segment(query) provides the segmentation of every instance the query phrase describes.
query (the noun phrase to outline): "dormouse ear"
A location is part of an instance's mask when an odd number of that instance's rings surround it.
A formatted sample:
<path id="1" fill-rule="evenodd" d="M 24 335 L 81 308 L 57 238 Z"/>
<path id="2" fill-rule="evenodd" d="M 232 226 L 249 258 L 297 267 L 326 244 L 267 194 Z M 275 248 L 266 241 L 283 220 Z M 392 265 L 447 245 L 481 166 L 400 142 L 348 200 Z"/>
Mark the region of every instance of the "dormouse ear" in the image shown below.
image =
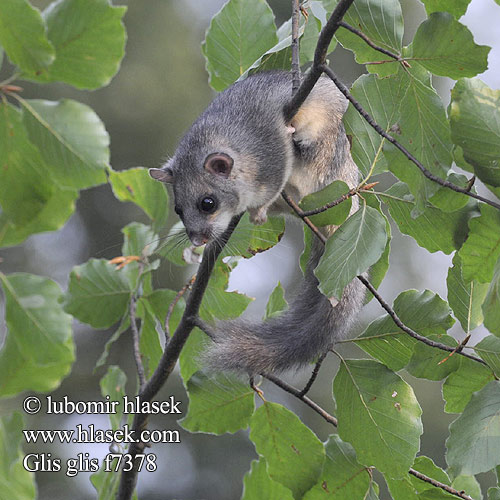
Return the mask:
<path id="1" fill-rule="evenodd" d="M 207 171 L 213 174 L 219 175 L 225 178 L 228 178 L 231 172 L 234 162 L 232 158 L 228 155 L 224 153 L 214 153 L 207 156 L 205 160 L 204 167 Z"/>
<path id="2" fill-rule="evenodd" d="M 164 167 L 160 169 L 156 168 L 150 168 L 149 171 L 150 176 L 154 179 L 165 183 L 173 183 L 173 173 L 171 168 L 167 166 Z"/>

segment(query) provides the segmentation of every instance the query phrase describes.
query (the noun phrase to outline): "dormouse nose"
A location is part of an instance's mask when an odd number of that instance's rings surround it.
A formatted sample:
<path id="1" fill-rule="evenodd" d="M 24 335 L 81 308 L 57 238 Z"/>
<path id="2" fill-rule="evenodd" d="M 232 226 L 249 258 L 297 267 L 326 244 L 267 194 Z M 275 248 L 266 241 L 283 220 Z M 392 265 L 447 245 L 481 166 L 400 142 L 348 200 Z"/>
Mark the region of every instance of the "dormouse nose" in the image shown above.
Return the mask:
<path id="1" fill-rule="evenodd" d="M 208 237 L 202 234 L 198 233 L 188 233 L 188 236 L 194 246 L 201 246 L 207 243 L 209 239 L 208 238 Z"/>

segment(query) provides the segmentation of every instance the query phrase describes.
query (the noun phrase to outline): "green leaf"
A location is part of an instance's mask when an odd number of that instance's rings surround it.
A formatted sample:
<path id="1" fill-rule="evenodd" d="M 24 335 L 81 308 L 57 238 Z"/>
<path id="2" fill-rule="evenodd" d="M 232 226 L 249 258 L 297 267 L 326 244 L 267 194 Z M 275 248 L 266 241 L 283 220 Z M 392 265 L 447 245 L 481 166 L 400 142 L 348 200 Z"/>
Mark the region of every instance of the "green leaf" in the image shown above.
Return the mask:
<path id="1" fill-rule="evenodd" d="M 121 20 L 126 11 L 126 7 L 113 7 L 108 0 L 59 0 L 50 4 L 43 14 L 48 30 L 47 34 L 56 51 L 56 57 L 48 71 L 31 78 L 38 81 L 45 82 L 61 81 L 82 89 L 94 89 L 107 85 L 118 70 L 123 57 L 126 37 L 125 29 Z"/>
<path id="2" fill-rule="evenodd" d="M 45 32 L 46 28 L 40 12 L 25 0 L 1 0 L 0 5 L 0 42 L 12 63 L 20 67 L 26 75 L 44 74 L 54 59 L 54 48 L 48 40 Z"/>
<path id="3" fill-rule="evenodd" d="M 125 393 L 125 386 L 127 379 L 125 373 L 121 370 L 119 366 L 113 365 L 108 367 L 108 372 L 100 379 L 101 395 L 110 401 L 120 403 L 114 406 L 116 412 L 109 414 L 112 429 L 117 431 L 121 426 L 121 420 L 123 416 L 123 400 Z"/>
<path id="4" fill-rule="evenodd" d="M 459 321 L 465 333 L 469 333 L 483 322 L 483 315 L 481 307 L 488 289 L 486 284 L 482 284 L 475 280 L 467 282 L 463 279 L 460 258 L 457 252 L 453 259 L 453 267 L 449 268 L 447 280 L 448 296 L 448 301 L 453 311 L 455 316 Z"/>
<path id="5" fill-rule="evenodd" d="M 480 391 L 473 394 L 463 413 L 450 425 L 450 435 L 446 442 L 447 449 L 446 460 L 454 475 L 474 475 L 478 473 L 488 471 L 500 464 L 500 381 L 492 381 Z"/>
<path id="6" fill-rule="evenodd" d="M 488 491 L 488 500 L 500 500 L 500 488 L 496 487 L 492 488 L 489 488 Z"/>
<path id="7" fill-rule="evenodd" d="M 69 285 L 63 301 L 65 311 L 71 314 L 81 321 L 99 329 L 108 328 L 119 320 L 127 310 L 132 291 L 127 274 L 127 268 L 118 270 L 106 260 L 91 259 L 85 264 L 73 268 L 70 277 Z"/>
<path id="8" fill-rule="evenodd" d="M 191 432 L 203 432 L 219 435 L 227 432 L 231 433 L 247 428 L 254 409 L 254 392 L 247 383 L 243 383 L 233 377 L 221 374 L 209 378 L 202 372 L 198 372 L 187 381 L 187 389 L 189 396 L 189 406 L 187 416 L 180 421 L 183 428 Z"/>
<path id="9" fill-rule="evenodd" d="M 433 253 L 439 251 L 448 254 L 461 247 L 467 235 L 467 222 L 472 216 L 477 215 L 476 209 L 477 203 L 470 199 L 464 208 L 451 213 L 446 213 L 426 203 L 423 213 L 414 218 L 412 214 L 416 206 L 414 199 L 409 193 L 407 185 L 397 182 L 386 191 L 387 196 L 381 197 L 387 205 L 391 215 L 401 232 L 410 236 L 422 247 Z"/>
<path id="10" fill-rule="evenodd" d="M 240 316 L 253 299 L 235 291 L 229 292 L 225 291 L 228 285 L 230 269 L 227 265 L 219 261 L 212 274 L 204 295 L 199 314 L 201 318 L 207 321 L 213 321 L 216 319 L 232 319 Z"/>
<path id="11" fill-rule="evenodd" d="M 73 212 L 75 207 L 75 201 L 79 194 L 75 191 L 59 189 L 44 172 L 48 167 L 44 162 L 37 148 L 30 142 L 19 110 L 8 104 L 0 104 L 0 204 L 1 208 L 0 217 L 0 246 L 8 246 L 18 244 L 31 234 L 60 228 Z"/>
<path id="12" fill-rule="evenodd" d="M 368 469 L 357 462 L 355 451 L 349 443 L 345 443 L 336 435 L 331 435 L 325 446 L 326 455 L 326 459 L 321 473 L 319 479 L 314 487 L 306 493 L 303 500 L 313 500 L 327 498 L 333 498 L 338 500 L 345 499 L 357 499 L 366 498 L 366 494 L 370 486 L 371 478 Z"/>
<path id="13" fill-rule="evenodd" d="M 394 300 L 393 309 L 404 324 L 420 334 L 426 336 L 433 334 L 444 335 L 454 323 L 448 304 L 436 294 L 428 290 L 422 292 L 415 290 L 408 290 L 403 292 Z M 410 360 L 413 353 L 414 345 L 418 342 L 400 329 L 389 316 L 385 315 L 373 321 L 359 337 L 354 340 L 358 346 L 396 372 L 405 367 Z"/>
<path id="14" fill-rule="evenodd" d="M 484 183 L 496 187 L 500 187 L 500 90 L 492 90 L 479 79 L 460 79 L 452 90 L 449 111 L 451 129 L 453 142 L 462 148 L 464 159 L 473 166 L 474 172 Z"/>
<path id="15" fill-rule="evenodd" d="M 137 317 L 141 319 L 141 325 L 139 334 L 140 340 L 140 350 L 144 363 L 146 376 L 150 377 L 158 365 L 163 353 L 158 332 L 156 326 L 156 318 L 148 301 L 141 298 L 138 302 Z"/>
<path id="16" fill-rule="evenodd" d="M 36 496 L 35 477 L 33 473 L 26 470 L 23 466 L 23 459 L 25 455 L 22 450 L 23 438 L 22 431 L 24 427 L 23 419 L 20 413 L 15 413 L 11 415 L 3 415 L 0 419 L 0 456 L 2 456 L 0 463 L 0 486 L 3 498 L 7 499 L 26 500 L 35 500 Z"/>
<path id="17" fill-rule="evenodd" d="M 422 412 L 411 387 L 398 376 L 383 365 L 371 360 L 343 360 L 334 381 L 334 393 L 337 404 L 338 430 L 341 438 L 353 445 L 360 463 L 369 466 L 374 466 L 382 472 L 393 478 L 403 478 L 411 466 L 419 449 L 419 438 L 423 431 L 420 416 Z"/>
<path id="18" fill-rule="evenodd" d="M 344 181 L 335 181 L 319 191 L 306 196 L 302 199 L 299 205 L 303 211 L 311 210 L 322 207 L 328 203 L 336 200 L 345 194 L 349 192 L 349 188 Z M 311 221 L 317 226 L 338 225 L 342 224 L 348 216 L 352 205 L 352 198 L 348 199 L 322 213 L 309 217 Z"/>
<path id="19" fill-rule="evenodd" d="M 90 476 L 90 480 L 97 492 L 97 500 L 114 500 L 116 497 L 120 483 L 121 471 L 114 472 L 117 465 L 117 459 L 114 459 L 111 463 L 111 471 L 106 471 L 104 465 L 103 465 L 99 471 Z M 134 500 L 135 500 L 135 493 L 134 495 Z"/>
<path id="20" fill-rule="evenodd" d="M 70 371 L 74 358 L 74 348 L 70 316 L 64 313 L 60 304 L 61 291 L 58 285 L 47 278 L 21 273 L 6 276 L 0 273 L 0 277 L 5 297 L 5 319 L 8 333 L 0 355 L 0 369 L 2 374 L 2 383 L 0 387 L 0 397 L 13 395 L 26 390 L 49 391 L 56 389 L 62 380 Z"/>
<path id="21" fill-rule="evenodd" d="M 430 14 L 434 12 L 448 12 L 458 19 L 465 13 L 469 4 L 471 0 L 422 0 L 425 6 L 427 14 Z"/>
<path id="22" fill-rule="evenodd" d="M 389 477 L 385 477 L 388 486 L 393 500 L 420 500 L 419 494 L 427 490 L 432 490 L 436 488 L 431 484 L 421 480 L 410 474 L 407 474 L 404 479 L 393 480 Z M 436 466 L 430 458 L 424 456 L 420 456 L 415 459 L 413 468 L 424 475 L 445 484 L 450 485 L 451 482 L 447 474 L 440 468 Z"/>
<path id="23" fill-rule="evenodd" d="M 454 212 L 464 207 L 468 202 L 470 198 L 463 194 L 443 186 L 441 186 L 434 195 L 429 198 L 431 204 L 444 212 Z M 469 180 L 466 176 L 452 172 L 447 176 L 446 180 L 451 183 L 462 188 L 467 188 Z"/>
<path id="24" fill-rule="evenodd" d="M 274 246 L 280 241 L 285 229 L 285 225 L 283 217 L 269 217 L 267 223 L 260 225 L 255 225 L 250 222 L 248 213 L 245 213 L 239 223 L 236 231 L 234 231 L 229 240 L 221 255 L 222 257 L 231 256 L 241 256 L 249 258 Z"/>
<path id="25" fill-rule="evenodd" d="M 264 319 L 267 319 L 281 315 L 284 311 L 288 309 L 288 305 L 285 299 L 284 294 L 284 290 L 280 282 L 278 284 L 270 295 L 269 300 L 266 307 L 266 311 Z"/>
<path id="26" fill-rule="evenodd" d="M 396 77 L 379 79 L 372 75 L 362 75 L 354 83 L 351 89 L 351 94 L 380 126 L 388 133 L 392 133 L 391 128 L 399 121 L 401 99 L 406 91 L 402 79 Z M 352 138 L 352 148 L 351 152 L 353 159 L 364 177 L 373 169 L 373 175 L 387 171 L 388 167 L 387 161 L 381 150 L 385 139 L 373 129 L 351 104 L 343 118 L 347 132 Z"/>
<path id="27" fill-rule="evenodd" d="M 459 358 L 459 364 L 458 369 L 450 374 L 444 383 L 442 388 L 443 396 L 446 402 L 445 409 L 446 413 L 461 413 L 469 402 L 473 393 L 481 389 L 489 382 L 494 379 L 494 375 L 491 369 L 478 363 L 464 357 L 453 355 Z"/>
<path id="28" fill-rule="evenodd" d="M 217 14 L 213 17 L 203 45 L 203 52 L 207 61 L 207 70 L 210 75 L 210 84 L 216 91 L 221 91 L 235 81 L 263 54 L 277 43 L 276 28 L 272 11 L 265 0 L 229 0 Z"/>
<path id="29" fill-rule="evenodd" d="M 192 376 L 197 372 L 202 369 L 203 365 L 201 361 L 202 352 L 211 341 L 203 331 L 195 327 L 190 334 L 189 337 L 182 350 L 179 358 L 180 372 L 185 386 Z"/>
<path id="30" fill-rule="evenodd" d="M 412 56 L 416 62 L 435 75 L 446 76 L 456 80 L 461 78 L 474 76 L 485 71 L 488 67 L 487 58 L 491 47 L 475 45 L 473 37 L 467 27 L 456 21 L 451 14 L 444 12 L 434 12 L 419 27 L 415 35 L 412 45 Z"/>
<path id="31" fill-rule="evenodd" d="M 109 337 L 105 345 L 104 349 L 96 363 L 94 370 L 94 372 L 100 367 L 106 364 L 107 359 L 109 355 L 109 352 L 113 344 L 120 338 L 121 334 L 125 332 L 130 326 L 130 320 L 129 316 L 123 316 L 120 324 L 113 334 Z"/>
<path id="32" fill-rule="evenodd" d="M 418 378 L 424 378 L 429 380 L 440 381 L 459 368 L 460 362 L 457 355 L 448 357 L 449 353 L 443 351 L 420 342 L 417 342 L 414 347 L 414 351 L 411 359 L 406 368 L 409 373 Z M 447 335 L 430 335 L 428 338 L 435 341 L 455 348 L 458 344 L 454 338 Z"/>
<path id="33" fill-rule="evenodd" d="M 460 491 L 464 491 L 470 496 L 476 500 L 482 500 L 483 498 L 480 485 L 474 476 L 460 475 L 454 479 L 451 485 L 455 490 Z"/>
<path id="34" fill-rule="evenodd" d="M 109 162 L 109 137 L 102 122 L 93 110 L 84 104 L 71 100 L 64 99 L 57 102 L 41 100 L 23 100 L 23 119 L 31 141 L 38 147 L 44 160 L 49 167 L 42 165 L 46 170 L 45 175 L 51 178 L 60 188 L 83 189 L 106 182 L 105 169 Z"/>
<path id="35" fill-rule="evenodd" d="M 389 258 L 391 246 L 391 241 L 392 235 L 391 226 L 388 219 L 381 210 L 381 204 L 379 200 L 376 196 L 371 196 L 369 197 L 364 197 L 368 205 L 378 210 L 384 218 L 386 227 L 387 238 L 387 242 L 383 253 L 379 259 L 374 265 L 370 267 L 369 276 L 370 283 L 377 289 L 382 282 L 389 268 Z M 364 303 L 367 304 L 374 298 L 371 292 L 367 291 Z"/>
<path id="36" fill-rule="evenodd" d="M 469 235 L 459 252 L 462 263 L 462 274 L 465 281 L 477 280 L 478 282 L 485 283 L 492 281 L 496 263 L 500 258 L 500 211 L 494 207 L 481 203 L 480 208 L 481 216 L 473 218 L 469 221 Z"/>
<path id="37" fill-rule="evenodd" d="M 377 210 L 370 207 L 364 203 L 359 210 L 345 221 L 327 241 L 324 254 L 315 270 L 315 274 L 320 282 L 319 289 L 328 297 L 335 297 L 339 299 L 342 295 L 344 287 L 354 278 L 365 271 L 379 260 L 385 249 L 387 240 L 386 223 L 384 218 Z"/>
<path id="38" fill-rule="evenodd" d="M 374 43 L 396 54 L 402 53 L 402 40 L 404 28 L 403 19 L 400 3 L 396 0 L 391 0 L 382 2 L 375 0 L 357 0 L 349 9 L 344 17 L 344 21 L 358 29 Z M 378 61 L 384 61 L 390 58 L 368 46 L 364 40 L 347 30 L 342 28 L 335 33 L 338 41 L 346 48 L 354 52 L 358 63 L 362 63 Z M 387 76 L 397 71 L 398 63 L 392 59 L 390 63 L 367 65 L 368 71 L 377 73 L 381 76 Z"/>
<path id="39" fill-rule="evenodd" d="M 398 135 L 397 140 L 417 159 L 421 162 L 428 171 L 437 176 L 444 179 L 452 163 L 452 146 L 450 129 L 445 110 L 441 99 L 431 84 L 430 75 L 421 68 L 414 67 L 410 69 L 400 69 L 398 75 L 402 81 L 401 85 L 407 90 L 400 101 L 401 112 L 397 123 L 394 128 Z M 415 197 L 416 205 L 411 216 L 416 217 L 423 212 L 426 200 L 430 198 L 439 188 L 438 184 L 427 179 L 422 173 L 417 166 L 412 163 L 397 149 L 387 141 L 384 146 L 384 153 L 389 163 L 389 168 L 399 179 L 408 184 L 411 192 Z"/>
<path id="40" fill-rule="evenodd" d="M 267 472 L 266 462 L 264 458 L 260 457 L 261 459 L 252 461 L 250 471 L 246 473 L 243 481 L 244 485 L 242 500 L 273 500 L 278 498 L 281 500 L 293 500 L 293 496 L 291 491 L 279 483 L 271 479 Z"/>
<path id="41" fill-rule="evenodd" d="M 153 223 L 153 228 L 156 232 L 165 225 L 168 215 L 168 205 L 169 201 L 167 191 L 163 183 L 153 181 L 149 175 L 147 169 L 140 167 L 121 171 L 109 171 L 109 178 L 114 195 L 121 201 L 125 201 L 133 202 L 143 210 Z"/>
<path id="42" fill-rule="evenodd" d="M 311 430 L 303 424 L 297 416 L 282 406 L 275 403 L 265 402 L 262 406 L 257 409 L 250 421 L 250 439 L 255 445 L 257 453 L 265 458 L 268 465 L 267 469 L 269 476 L 291 490 L 295 499 L 300 497 L 316 483 L 321 471 L 325 456 L 325 452 L 321 443 Z"/>
<path id="43" fill-rule="evenodd" d="M 500 378 L 500 339 L 492 335 L 488 335 L 480 342 L 473 348 L 477 353 L 488 365 L 491 369 L 495 372 L 496 376 Z"/>
<path id="44" fill-rule="evenodd" d="M 500 337 L 500 258 L 496 264 L 493 279 L 490 284 L 483 304 L 484 323 L 490 332 Z"/>
<path id="45" fill-rule="evenodd" d="M 154 253 L 158 245 L 158 237 L 151 228 L 152 227 L 137 222 L 133 222 L 122 228 L 122 232 L 124 235 L 124 243 L 122 249 L 122 254 L 125 256 L 145 256 L 147 257 Z"/>
<path id="46" fill-rule="evenodd" d="M 446 472 L 435 464 L 429 457 L 424 456 L 420 456 L 415 459 L 415 462 L 413 468 L 419 472 L 440 482 L 449 485 L 451 484 L 450 478 Z M 435 488 L 431 483 L 424 482 L 412 475 L 409 476 L 416 489 L 420 492 L 426 490 L 431 490 Z"/>

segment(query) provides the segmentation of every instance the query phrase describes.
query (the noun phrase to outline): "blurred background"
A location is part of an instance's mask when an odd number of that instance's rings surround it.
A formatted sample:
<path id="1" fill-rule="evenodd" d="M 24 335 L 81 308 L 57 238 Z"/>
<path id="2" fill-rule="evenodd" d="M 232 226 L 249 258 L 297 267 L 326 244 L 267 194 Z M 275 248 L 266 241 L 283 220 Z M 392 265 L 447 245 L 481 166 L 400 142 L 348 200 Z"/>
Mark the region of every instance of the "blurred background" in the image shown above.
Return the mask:
<path id="1" fill-rule="evenodd" d="M 111 137 L 111 164 L 116 171 L 136 166 L 157 167 L 174 150 L 181 136 L 214 95 L 208 86 L 200 45 L 210 19 L 222 6 L 223 0 L 145 0 L 120 1 L 129 8 L 124 20 L 128 34 L 126 53 L 121 69 L 110 85 L 95 92 L 82 92 L 63 85 L 35 85 L 23 81 L 24 97 L 56 100 L 63 97 L 73 98 L 91 106 L 103 120 Z M 143 500 L 186 499 L 229 500 L 239 498 L 242 490 L 242 478 L 256 454 L 245 432 L 218 437 L 201 434 L 191 435 L 180 428 L 172 416 L 150 420 L 150 428 L 179 429 L 182 443 L 156 445 L 149 451 L 157 454 L 159 467 L 157 473 L 143 472 L 139 478 L 139 498 Z M 69 272 L 73 266 L 87 261 L 90 257 L 111 258 L 119 255 L 122 241 L 121 227 L 134 220 L 146 222 L 145 216 L 134 205 L 121 203 L 115 199 L 108 185 L 81 192 L 77 211 L 60 231 L 32 236 L 19 247 L 0 250 L 0 269 L 5 273 L 21 271 L 50 276 L 66 289 Z M 248 309 L 248 315 L 261 316 L 269 294 L 280 280 L 291 294 L 298 278 L 297 258 L 301 251 L 302 228 L 288 223 L 286 235 L 277 247 L 240 264 L 231 277 L 230 287 L 257 298 Z M 390 270 L 380 290 L 389 303 L 402 291 L 411 288 L 433 290 L 446 299 L 446 274 L 452 258 L 441 253 L 431 254 L 417 246 L 411 238 L 401 235 L 394 226 Z M 70 400 L 100 400 L 99 381 L 105 370 L 92 371 L 112 331 L 95 331 L 77 322 L 74 327 L 77 347 L 77 360 L 70 375 L 53 395 L 56 400 L 67 394 Z M 440 383 L 414 379 L 403 372 L 415 389 L 423 410 L 424 432 L 421 451 L 443 467 L 447 427 L 455 416 L 444 414 Z M 491 0 L 473 0 L 461 22 L 469 26 L 477 43 L 492 46 L 489 58 L 489 70 L 480 77 L 492 88 L 500 88 L 500 7 Z M 62 473 L 44 472 L 36 476 L 40 500 L 67 499 L 70 491 L 72 500 L 92 499 L 96 494 L 85 472 L 70 480 Z M 265 398 L 286 404 L 324 440 L 333 430 L 317 414 L 272 386 L 264 385 Z M 106 416 L 47 417 L 41 414 L 26 421 L 26 429 L 73 429 L 79 423 L 109 429 Z M 109 363 L 119 365 L 128 374 L 127 392 L 132 395 L 135 389 L 135 373 L 129 331 L 112 348 Z M 107 445 L 55 445 L 24 448 L 26 452 L 49 452 L 65 460 L 83 452 L 100 459 L 108 452 Z M 329 359 L 311 392 L 311 397 L 328 410 L 334 411 L 331 395 L 331 380 L 336 368 L 334 359 Z M 364 70 L 354 62 L 352 54 L 339 47 L 329 60 L 338 74 L 349 86 Z M 179 290 L 193 270 L 164 264 L 155 285 Z M 423 5 L 416 0 L 402 0 L 406 23 L 406 40 L 411 39 L 424 14 Z M 187 409 L 186 395 L 178 375 L 171 377 L 158 399 L 167 399 L 170 394 L 181 400 L 184 413 Z M 383 312 L 373 300 L 363 311 L 355 328 L 359 331 Z M 289 1 L 270 0 L 278 27 L 289 15 Z M 434 82 L 447 106 L 451 82 L 439 77 Z M 1 413 L 20 408 L 20 399 L 1 401 Z M 309 374 L 301 373 L 288 377 L 293 385 L 302 386 Z M 343 346 L 344 353 L 351 357 L 364 356 L 356 347 Z M 0 345 L 5 334 L 3 305 L 0 309 Z M 480 478 L 484 488 L 492 484 L 493 478 L 485 474 Z M 31 0 L 41 10 L 51 2 L 45 0 Z M 10 68 L 4 63 L 0 80 L 10 75 Z M 473 333 L 474 342 L 479 341 L 485 333 L 479 329 Z M 451 332 L 459 339 L 464 335 L 459 326 Z"/>

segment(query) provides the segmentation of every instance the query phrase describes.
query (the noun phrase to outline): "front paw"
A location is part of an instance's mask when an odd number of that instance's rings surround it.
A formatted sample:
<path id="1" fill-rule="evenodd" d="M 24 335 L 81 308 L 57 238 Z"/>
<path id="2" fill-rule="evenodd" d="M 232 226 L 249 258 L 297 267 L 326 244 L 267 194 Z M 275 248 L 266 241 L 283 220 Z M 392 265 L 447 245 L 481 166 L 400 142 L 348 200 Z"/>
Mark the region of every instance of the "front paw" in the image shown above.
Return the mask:
<path id="1" fill-rule="evenodd" d="M 253 224 L 260 225 L 264 224 L 267 220 L 267 208 L 263 207 L 259 207 L 261 208 L 253 209 L 249 209 L 249 216 L 250 220 Z"/>

